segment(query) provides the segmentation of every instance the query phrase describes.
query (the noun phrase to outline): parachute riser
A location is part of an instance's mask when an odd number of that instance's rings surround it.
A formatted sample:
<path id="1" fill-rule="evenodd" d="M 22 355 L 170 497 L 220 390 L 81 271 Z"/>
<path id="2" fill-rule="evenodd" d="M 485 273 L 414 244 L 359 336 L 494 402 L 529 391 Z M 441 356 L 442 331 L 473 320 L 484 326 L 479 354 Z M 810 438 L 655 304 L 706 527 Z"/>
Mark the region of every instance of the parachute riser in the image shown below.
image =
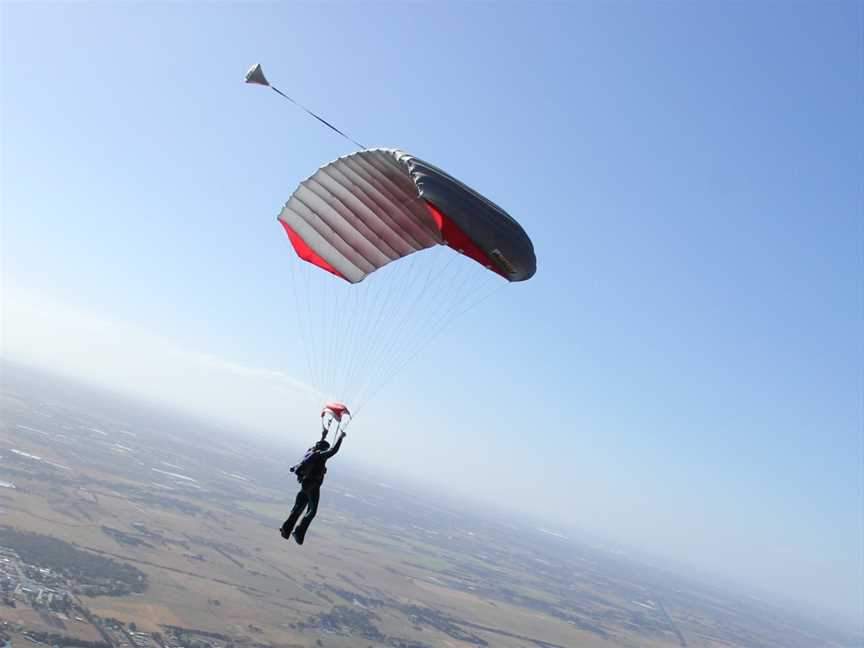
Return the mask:
<path id="1" fill-rule="evenodd" d="M 322 413 L 322 429 L 321 440 L 325 441 L 329 435 L 334 442 L 338 440 L 339 432 L 345 430 L 353 417 L 347 410 L 338 417 L 329 412 Z M 333 426 L 334 420 L 336 423 L 335 427 Z"/>

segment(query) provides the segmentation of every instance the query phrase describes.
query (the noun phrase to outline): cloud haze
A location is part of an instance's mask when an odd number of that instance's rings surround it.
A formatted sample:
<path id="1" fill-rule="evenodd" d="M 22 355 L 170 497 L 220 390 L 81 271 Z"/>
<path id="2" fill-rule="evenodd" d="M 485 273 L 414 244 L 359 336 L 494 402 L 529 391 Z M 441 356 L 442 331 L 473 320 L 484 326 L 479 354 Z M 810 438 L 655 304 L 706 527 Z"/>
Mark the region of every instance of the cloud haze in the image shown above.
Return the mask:
<path id="1" fill-rule="evenodd" d="M 304 418 L 308 420 L 309 403 L 321 400 L 304 383 L 278 370 L 248 367 L 202 352 L 181 348 L 178 343 L 152 334 L 130 325 L 85 312 L 48 298 L 25 293 L 10 282 L 4 282 L 2 302 L 2 353 L 9 358 L 145 400 L 179 409 L 208 420 L 262 433 L 274 434 L 299 429 Z"/>

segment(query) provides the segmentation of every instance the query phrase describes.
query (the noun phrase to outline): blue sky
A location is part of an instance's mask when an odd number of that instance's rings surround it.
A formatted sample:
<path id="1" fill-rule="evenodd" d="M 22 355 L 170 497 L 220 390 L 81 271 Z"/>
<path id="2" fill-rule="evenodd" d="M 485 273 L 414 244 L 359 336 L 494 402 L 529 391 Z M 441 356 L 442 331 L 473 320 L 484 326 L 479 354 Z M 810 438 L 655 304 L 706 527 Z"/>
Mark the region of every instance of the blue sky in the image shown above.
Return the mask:
<path id="1" fill-rule="evenodd" d="M 266 90 L 241 84 L 247 66 L 260 60 L 272 82 L 368 145 L 397 146 L 432 161 L 500 203 L 526 227 L 538 252 L 538 274 L 530 282 L 502 290 L 458 321 L 370 405 L 350 437 L 355 460 L 471 492 L 480 502 L 550 518 L 563 528 L 581 528 L 775 592 L 849 619 L 860 618 L 862 598 L 862 323 L 862 11 L 860 3 L 582 3 L 569 4 L 2 5 L 2 229 L 5 353 L 225 418 L 256 402 L 256 429 L 282 435 L 283 415 L 264 385 L 271 373 L 302 379 L 287 273 L 296 267 L 275 215 L 298 182 L 351 146 Z M 226 401 L 226 384 L 242 391 L 241 369 L 255 379 L 254 397 Z M 291 410 L 290 439 L 305 439 L 304 416 Z M 195 363 L 201 379 L 183 380 L 181 374 Z"/>

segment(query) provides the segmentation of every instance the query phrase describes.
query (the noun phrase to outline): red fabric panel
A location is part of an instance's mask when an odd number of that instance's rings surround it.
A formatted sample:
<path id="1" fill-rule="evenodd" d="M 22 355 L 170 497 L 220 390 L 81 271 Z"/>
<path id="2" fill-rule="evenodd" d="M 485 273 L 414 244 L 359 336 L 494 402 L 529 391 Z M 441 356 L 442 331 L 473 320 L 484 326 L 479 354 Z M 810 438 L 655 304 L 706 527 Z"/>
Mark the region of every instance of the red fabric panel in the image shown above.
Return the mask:
<path id="1" fill-rule="evenodd" d="M 340 403 L 327 403 L 321 413 L 322 419 L 328 411 L 329 411 L 336 420 L 341 422 L 342 415 L 348 414 L 350 417 L 350 412 L 346 406 Z"/>
<path id="2" fill-rule="evenodd" d="M 431 203 L 425 202 L 443 238 L 445 244 L 463 254 L 473 259 L 488 269 L 495 272 L 503 277 L 507 278 L 506 274 L 499 269 L 495 263 L 454 223 L 436 207 Z"/>
<path id="3" fill-rule="evenodd" d="M 300 258 L 321 268 L 339 277 L 344 279 L 343 275 L 331 265 L 314 252 L 292 228 L 284 222 L 279 220 L 285 230 L 297 254 Z"/>

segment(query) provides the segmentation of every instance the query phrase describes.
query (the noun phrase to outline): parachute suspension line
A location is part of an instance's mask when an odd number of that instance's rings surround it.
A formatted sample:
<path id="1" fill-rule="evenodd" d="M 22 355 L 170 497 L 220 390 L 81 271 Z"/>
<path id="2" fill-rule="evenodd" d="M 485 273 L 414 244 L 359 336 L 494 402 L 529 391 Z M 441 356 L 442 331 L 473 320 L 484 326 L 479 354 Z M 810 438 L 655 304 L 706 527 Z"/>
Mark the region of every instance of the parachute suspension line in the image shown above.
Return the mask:
<path id="1" fill-rule="evenodd" d="M 305 287 L 306 304 L 305 304 L 310 324 L 310 349 L 312 360 L 312 373 L 310 377 L 317 393 L 321 396 L 320 371 L 320 356 L 318 351 L 318 347 L 320 338 L 320 330 L 316 330 L 315 326 L 317 307 L 316 293 L 312 292 L 309 285 L 309 270 L 301 260 L 300 270 L 303 274 L 302 282 Z"/>
<path id="2" fill-rule="evenodd" d="M 364 394 L 381 379 L 381 374 L 385 374 L 405 349 L 404 338 L 418 333 L 408 325 L 410 316 L 416 312 L 418 306 L 425 304 L 430 314 L 435 313 L 442 296 L 447 294 L 447 287 L 453 284 L 447 279 L 447 275 L 457 256 L 449 253 L 442 268 L 438 269 L 440 250 L 430 250 L 424 254 L 430 263 L 419 290 L 413 290 L 414 286 L 412 282 L 413 300 L 406 301 L 400 317 L 394 317 L 395 326 L 394 335 L 388 338 L 376 352 L 380 350 L 380 358 L 374 370 L 368 374 L 362 384 L 358 387 L 356 399 L 360 403 Z M 429 289 L 434 286 L 432 292 L 428 299 Z"/>
<path id="3" fill-rule="evenodd" d="M 327 400 L 332 400 L 335 396 L 333 392 L 333 386 L 330 380 L 335 362 L 334 353 L 337 326 L 338 322 L 338 307 L 337 298 L 339 294 L 337 280 L 332 277 L 324 277 L 326 281 L 325 299 L 322 303 L 322 316 L 325 326 L 323 342 L 324 350 L 322 358 L 324 362 L 322 379 Z"/>
<path id="4" fill-rule="evenodd" d="M 306 309 L 301 306 L 297 284 L 298 279 L 297 277 L 298 271 L 292 268 L 290 273 L 291 275 L 291 281 L 294 298 L 294 303 L 295 319 L 297 323 L 300 334 L 300 340 L 303 348 L 302 353 L 304 357 L 306 365 L 307 376 L 311 377 L 312 371 L 312 359 L 311 355 L 309 335 L 307 335 Z M 313 384 L 308 386 L 314 388 Z"/>
<path id="5" fill-rule="evenodd" d="M 292 273 L 296 273 L 296 278 L 303 287 L 298 291 L 302 295 L 301 302 L 297 304 L 298 315 L 304 322 L 304 329 L 308 334 L 303 341 L 306 346 L 305 353 L 307 354 L 309 371 L 307 377 L 311 388 L 318 394 L 319 391 L 316 379 L 316 367 L 317 359 L 315 355 L 315 335 L 312 329 L 311 306 L 311 301 L 305 276 L 305 270 L 302 266 L 302 263 L 295 262 L 295 267 L 291 268 Z"/>
<path id="6" fill-rule="evenodd" d="M 386 324 L 386 317 L 390 310 L 389 306 L 395 293 L 402 287 L 402 281 L 389 280 L 390 273 L 383 274 L 379 277 L 375 277 L 380 285 L 382 277 L 387 276 L 386 289 L 381 289 L 377 295 L 375 311 L 369 312 L 363 334 L 359 344 L 361 348 L 353 363 L 347 382 L 350 387 L 353 383 L 355 375 L 360 371 L 368 370 L 368 365 L 372 357 L 372 353 L 376 340 L 382 329 L 382 324 Z M 409 267 L 406 271 L 410 269 L 413 258 L 408 260 Z M 404 279 L 398 273 L 396 279 Z"/>
<path id="7" fill-rule="evenodd" d="M 314 374 L 313 379 L 316 386 L 316 390 L 321 397 L 327 397 L 324 393 L 325 389 L 322 379 L 322 374 L 320 364 L 320 359 L 322 356 L 322 346 L 325 339 L 321 337 L 321 328 L 323 324 L 320 316 L 322 299 L 320 291 L 312 291 L 310 285 L 313 274 L 312 267 L 303 261 L 303 271 L 306 276 L 304 283 L 307 289 L 308 302 L 310 318 L 310 328 L 312 332 L 311 336 L 313 341 L 312 352 L 313 356 L 313 368 Z M 316 331 L 316 323 L 320 324 Z"/>
<path id="8" fill-rule="evenodd" d="M 421 289 L 414 292 L 413 300 L 405 302 L 404 310 L 396 320 L 397 329 L 394 335 L 386 341 L 380 353 L 380 360 L 374 371 L 367 375 L 363 384 L 358 387 L 357 402 L 361 401 L 364 394 L 381 379 L 381 375 L 386 373 L 399 353 L 404 351 L 403 339 L 407 336 L 417 335 L 417 330 L 407 325 L 410 315 L 422 305 L 434 314 L 441 293 L 448 284 L 446 277 L 455 256 L 449 256 L 446 264 L 436 272 L 436 262 L 440 261 L 440 255 L 436 255 L 436 251 L 430 251 L 427 257 L 431 261 L 429 270 L 425 275 Z M 425 325 L 424 317 L 417 317 L 418 321 Z M 431 296 L 428 290 L 433 287 Z"/>
<path id="9" fill-rule="evenodd" d="M 368 350 L 373 361 L 363 375 L 362 380 L 352 381 L 352 402 L 364 391 L 367 384 L 374 379 L 377 374 L 387 367 L 387 356 L 379 350 L 391 348 L 398 336 L 406 330 L 405 324 L 406 316 L 413 306 L 408 300 L 408 296 L 414 292 L 414 303 L 421 299 L 427 288 L 434 270 L 434 266 L 430 266 L 429 272 L 424 272 L 418 260 L 422 258 L 428 260 L 433 251 L 424 251 L 411 256 L 412 263 L 405 272 L 394 270 L 400 284 L 398 310 L 394 306 L 394 311 L 389 319 L 389 329 L 377 331 L 375 345 Z M 416 283 L 421 280 L 422 285 L 421 290 L 415 290 Z"/>
<path id="10" fill-rule="evenodd" d="M 361 291 L 359 285 L 356 290 L 349 290 L 344 305 L 340 302 L 338 313 L 340 324 L 340 330 L 337 338 L 336 355 L 336 369 L 334 377 L 335 398 L 344 400 L 344 367 L 347 360 L 355 348 L 353 344 L 353 333 L 356 328 L 357 312 L 357 296 Z"/>
<path id="11" fill-rule="evenodd" d="M 365 287 L 361 285 L 349 291 L 348 303 L 340 316 L 345 323 L 345 333 L 337 363 L 340 369 L 337 373 L 338 381 L 336 392 L 339 399 L 348 402 L 345 396 L 345 368 L 351 361 L 356 351 L 356 335 L 361 317 L 359 305 L 360 300 L 359 295 L 366 293 Z"/>
<path id="12" fill-rule="evenodd" d="M 310 336 L 310 348 L 312 371 L 311 376 L 319 401 L 316 405 L 321 406 L 321 401 L 331 400 L 332 385 L 328 377 L 334 364 L 333 351 L 335 324 L 338 312 L 334 310 L 336 293 L 334 285 L 343 281 L 329 274 L 322 273 L 314 266 L 304 260 L 296 259 L 300 266 L 299 277 L 304 285 L 304 294 L 306 298 L 305 308 Z"/>
<path id="13" fill-rule="evenodd" d="M 364 348 L 364 344 L 368 338 L 368 330 L 371 325 L 372 315 L 381 302 L 381 292 L 375 294 L 370 288 L 370 284 L 365 281 L 349 288 L 358 293 L 358 306 L 353 316 L 354 320 L 349 349 L 347 354 L 343 361 L 342 374 L 339 396 L 347 402 L 351 401 L 344 392 L 350 384 L 350 377 L 356 369 L 360 357 Z"/>
<path id="14" fill-rule="evenodd" d="M 295 260 L 290 269 L 293 281 L 303 286 L 297 289 L 298 296 L 295 306 L 297 317 L 302 323 L 301 341 L 304 346 L 304 352 L 307 362 L 307 368 L 306 381 L 311 389 L 317 393 L 317 386 L 314 379 L 314 337 L 311 327 L 311 321 L 309 316 L 310 308 L 308 290 L 305 279 L 302 264 Z"/>
<path id="15" fill-rule="evenodd" d="M 382 352 L 401 333 L 405 318 L 403 312 L 406 308 L 408 299 L 422 273 L 418 269 L 418 259 L 420 252 L 411 256 L 405 269 L 398 269 L 392 273 L 396 275 L 398 285 L 394 291 L 393 308 L 383 307 L 391 315 L 383 320 L 382 324 L 373 331 L 371 342 L 367 351 L 367 359 L 364 365 L 363 378 L 353 389 L 355 393 L 360 391 L 362 386 L 381 369 L 386 357 Z"/>
<path id="16" fill-rule="evenodd" d="M 322 394 L 326 401 L 330 399 L 330 387 L 327 383 L 327 376 L 329 365 L 329 360 L 330 342 L 332 339 L 330 330 L 332 327 L 333 319 L 330 315 L 330 306 L 332 303 L 332 282 L 325 281 L 323 293 L 319 293 L 317 302 L 318 310 L 317 321 L 321 323 L 322 332 L 321 333 L 319 362 L 320 360 L 320 379 Z"/>
<path id="17" fill-rule="evenodd" d="M 460 287 L 459 297 L 452 302 L 448 308 L 444 309 L 437 319 L 429 328 L 428 337 L 416 345 L 419 351 L 454 321 L 463 314 L 487 298 L 498 289 L 506 285 L 499 282 L 497 278 L 492 277 L 472 289 L 468 284 L 467 280 L 462 281 L 466 289 L 463 295 Z M 488 286 L 493 282 L 496 284 L 491 291 L 487 291 Z M 474 299 L 479 295 L 480 299 Z"/>
<path id="18" fill-rule="evenodd" d="M 336 336 L 334 371 L 331 377 L 334 397 L 341 402 L 346 402 L 344 382 L 345 367 L 357 350 L 352 339 L 357 327 L 357 320 L 362 318 L 358 307 L 359 294 L 366 294 L 362 286 L 347 285 L 343 282 L 337 286 L 338 298 L 338 330 Z"/>
<path id="19" fill-rule="evenodd" d="M 472 268 L 466 269 L 465 265 L 457 264 L 451 273 L 450 269 L 458 255 L 448 254 L 444 267 L 437 271 L 435 263 L 439 261 L 440 255 L 431 250 L 427 257 L 433 262 L 422 290 L 414 291 L 414 298 L 411 302 L 405 301 L 404 311 L 396 321 L 398 328 L 380 352 L 380 359 L 361 386 L 354 402 L 362 404 L 364 396 L 388 375 L 399 359 L 403 357 L 412 337 L 418 337 L 419 332 L 406 325 L 410 315 L 414 314 L 418 307 L 422 304 L 425 317 L 415 318 L 423 322 L 423 330 L 427 329 L 430 320 L 436 319 L 441 311 L 454 297 L 458 297 L 459 291 L 450 290 L 458 276 L 470 277 Z M 431 295 L 426 299 L 430 285 L 434 286 Z"/>
<path id="20" fill-rule="evenodd" d="M 424 328 L 425 334 L 421 335 L 418 342 L 412 345 L 399 345 L 397 352 L 391 355 L 385 368 L 386 372 L 376 378 L 356 401 L 355 413 L 397 375 L 451 323 L 457 318 L 490 296 L 494 291 L 486 291 L 491 282 L 498 283 L 500 278 L 490 275 L 472 287 L 473 268 L 467 264 L 442 283 L 446 286 L 451 286 L 458 281 L 459 288 L 451 292 L 446 290 L 442 300 L 440 291 L 431 300 L 435 302 L 429 313 L 434 317 Z"/>
<path id="21" fill-rule="evenodd" d="M 467 305 L 461 310 L 448 317 L 407 355 L 402 362 L 386 375 L 383 381 L 374 388 L 369 394 L 358 400 L 358 405 L 355 409 L 351 420 L 356 417 L 363 408 L 385 388 L 436 338 L 445 330 L 448 325 L 463 315 L 480 305 L 501 289 L 506 284 L 495 282 L 499 284 L 478 299 Z"/>
<path id="22" fill-rule="evenodd" d="M 389 311 L 388 306 L 398 289 L 399 282 L 386 281 L 386 286 L 381 285 L 381 279 L 390 273 L 386 273 L 379 276 L 367 277 L 365 289 L 375 297 L 373 309 L 363 313 L 363 325 L 356 343 L 356 351 L 353 356 L 350 368 L 346 371 L 344 380 L 346 392 L 352 388 L 356 375 L 369 371 L 369 363 L 373 360 L 372 351 L 377 337 L 386 323 L 386 315 Z M 346 399 L 351 401 L 351 393 L 346 393 Z"/>
<path id="23" fill-rule="evenodd" d="M 341 342 L 343 337 L 344 317 L 344 282 L 331 277 L 326 277 L 331 285 L 333 298 L 328 302 L 328 317 L 330 321 L 330 331 L 327 346 L 328 359 L 327 374 L 325 378 L 328 389 L 328 400 L 340 400 L 340 395 L 336 390 L 335 380 L 338 374 L 341 357 Z"/>
<path id="24" fill-rule="evenodd" d="M 275 92 L 301 109 L 324 125 L 361 149 L 367 148 L 355 140 L 338 128 L 301 104 L 275 87 L 271 85 L 269 87 Z"/>
<path id="25" fill-rule="evenodd" d="M 319 398 L 350 403 L 354 414 L 386 386 L 461 314 L 474 307 L 475 298 L 487 288 L 489 283 L 501 281 L 498 275 L 478 272 L 473 262 L 443 246 L 434 246 L 383 268 L 358 284 L 349 284 L 299 259 L 298 274 L 292 274 L 292 289 L 296 294 L 300 336 L 304 346 L 303 354 L 311 371 L 312 388 Z M 304 283 L 303 288 L 295 286 L 298 279 Z"/>
<path id="26" fill-rule="evenodd" d="M 328 298 L 324 304 L 324 315 L 327 326 L 325 338 L 325 350 L 324 381 L 327 391 L 326 396 L 328 400 L 335 398 L 332 379 L 335 370 L 336 358 L 336 343 L 338 339 L 337 333 L 340 323 L 340 298 L 341 292 L 334 279 L 326 276 L 328 288 L 327 293 Z"/>

